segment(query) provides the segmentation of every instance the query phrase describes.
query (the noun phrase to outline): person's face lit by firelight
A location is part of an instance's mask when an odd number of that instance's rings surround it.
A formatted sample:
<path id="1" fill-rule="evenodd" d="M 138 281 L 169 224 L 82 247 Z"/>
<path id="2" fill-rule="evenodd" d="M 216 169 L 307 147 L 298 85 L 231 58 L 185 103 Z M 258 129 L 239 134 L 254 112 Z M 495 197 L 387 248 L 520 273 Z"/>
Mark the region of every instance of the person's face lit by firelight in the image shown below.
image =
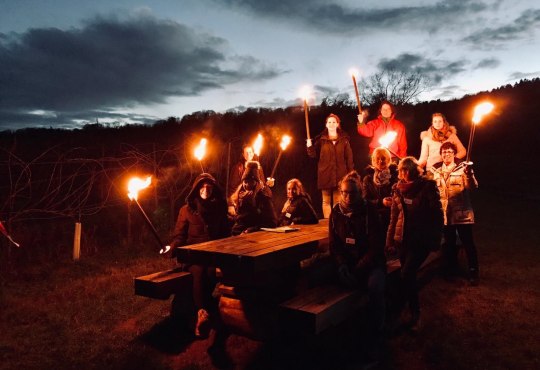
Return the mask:
<path id="1" fill-rule="evenodd" d="M 212 194 L 213 190 L 213 185 L 209 183 L 206 182 L 202 184 L 199 190 L 200 197 L 205 200 L 210 198 Z"/>

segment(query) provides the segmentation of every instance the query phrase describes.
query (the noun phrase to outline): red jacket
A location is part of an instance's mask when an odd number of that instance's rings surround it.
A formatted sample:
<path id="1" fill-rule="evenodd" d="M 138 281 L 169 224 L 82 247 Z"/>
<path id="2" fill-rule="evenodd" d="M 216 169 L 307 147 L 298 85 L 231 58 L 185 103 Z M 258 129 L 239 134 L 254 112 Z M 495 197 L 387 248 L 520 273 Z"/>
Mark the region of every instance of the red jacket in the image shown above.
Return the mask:
<path id="1" fill-rule="evenodd" d="M 369 121 L 367 124 L 358 124 L 358 133 L 363 136 L 368 137 L 373 137 L 369 145 L 370 151 L 369 150 L 370 156 L 374 149 L 380 146 L 379 139 L 389 131 L 395 131 L 397 134 L 396 138 L 389 147 L 390 151 L 393 152 L 392 156 L 396 155 L 402 158 L 407 156 L 407 144 L 404 124 L 400 121 L 396 119 L 393 114 L 387 125 L 383 120 L 380 114 L 377 119 Z"/>

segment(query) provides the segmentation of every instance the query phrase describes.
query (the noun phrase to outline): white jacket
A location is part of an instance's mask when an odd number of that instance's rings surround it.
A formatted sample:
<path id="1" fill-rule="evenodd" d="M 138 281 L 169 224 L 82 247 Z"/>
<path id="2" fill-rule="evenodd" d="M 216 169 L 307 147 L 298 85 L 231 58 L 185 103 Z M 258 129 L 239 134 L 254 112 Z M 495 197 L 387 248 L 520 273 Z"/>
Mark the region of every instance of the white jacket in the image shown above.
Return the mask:
<path id="1" fill-rule="evenodd" d="M 434 140 L 430 129 L 421 132 L 420 137 L 422 141 L 421 153 L 418 161 L 420 166 L 425 166 L 429 170 L 434 164 L 442 161 L 440 154 L 440 149 L 442 142 Z M 467 153 L 465 148 L 457 136 L 457 131 L 454 126 L 450 126 L 449 129 L 451 134 L 445 142 L 452 142 L 457 148 L 456 158 L 463 159 Z"/>

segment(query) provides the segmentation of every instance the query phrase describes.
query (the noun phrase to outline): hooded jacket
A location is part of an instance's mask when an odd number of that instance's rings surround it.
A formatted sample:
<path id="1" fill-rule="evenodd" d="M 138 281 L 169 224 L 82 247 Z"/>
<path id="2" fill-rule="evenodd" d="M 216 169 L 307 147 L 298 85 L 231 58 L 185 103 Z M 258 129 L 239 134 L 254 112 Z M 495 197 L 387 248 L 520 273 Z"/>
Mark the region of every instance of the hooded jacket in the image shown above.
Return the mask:
<path id="1" fill-rule="evenodd" d="M 313 145 L 307 148 L 308 155 L 313 158 L 317 158 L 317 153 L 319 158 L 318 165 L 318 189 L 332 189 L 337 187 L 340 180 L 348 173 L 354 169 L 354 165 L 352 151 L 350 144 L 350 136 L 338 127 L 335 143 L 329 138 L 327 129 L 313 139 Z"/>
<path id="2" fill-rule="evenodd" d="M 191 190 L 186 198 L 186 204 L 182 206 L 179 212 L 171 243 L 171 248 L 204 242 L 229 236 L 230 233 L 227 216 L 227 203 L 223 192 L 217 183 L 214 177 L 207 173 L 203 173 L 196 178 L 194 182 Z M 205 200 L 200 197 L 199 191 L 204 181 L 213 184 L 213 190 L 210 198 Z"/>
<path id="3" fill-rule="evenodd" d="M 421 166 L 427 165 L 425 166 L 430 172 L 432 166 L 442 160 L 440 153 L 440 147 L 445 142 L 452 142 L 457 148 L 456 158 L 463 159 L 466 154 L 466 150 L 457 135 L 457 129 L 453 126 L 449 126 L 449 130 L 450 134 L 446 140 L 442 142 L 434 139 L 431 129 L 421 132 L 420 137 L 422 144 L 420 157 L 418 161 Z"/>

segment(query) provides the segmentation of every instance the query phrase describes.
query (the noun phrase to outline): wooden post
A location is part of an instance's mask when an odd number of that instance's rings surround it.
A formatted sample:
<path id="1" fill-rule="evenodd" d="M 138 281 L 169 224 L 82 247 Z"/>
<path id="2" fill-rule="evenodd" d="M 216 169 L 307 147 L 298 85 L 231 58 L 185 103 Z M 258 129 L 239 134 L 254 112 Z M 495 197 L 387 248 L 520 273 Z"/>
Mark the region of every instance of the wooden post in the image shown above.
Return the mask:
<path id="1" fill-rule="evenodd" d="M 73 247 L 73 260 L 77 262 L 80 258 L 80 250 L 81 230 L 81 223 L 76 221 L 75 225 L 75 229 Z"/>

